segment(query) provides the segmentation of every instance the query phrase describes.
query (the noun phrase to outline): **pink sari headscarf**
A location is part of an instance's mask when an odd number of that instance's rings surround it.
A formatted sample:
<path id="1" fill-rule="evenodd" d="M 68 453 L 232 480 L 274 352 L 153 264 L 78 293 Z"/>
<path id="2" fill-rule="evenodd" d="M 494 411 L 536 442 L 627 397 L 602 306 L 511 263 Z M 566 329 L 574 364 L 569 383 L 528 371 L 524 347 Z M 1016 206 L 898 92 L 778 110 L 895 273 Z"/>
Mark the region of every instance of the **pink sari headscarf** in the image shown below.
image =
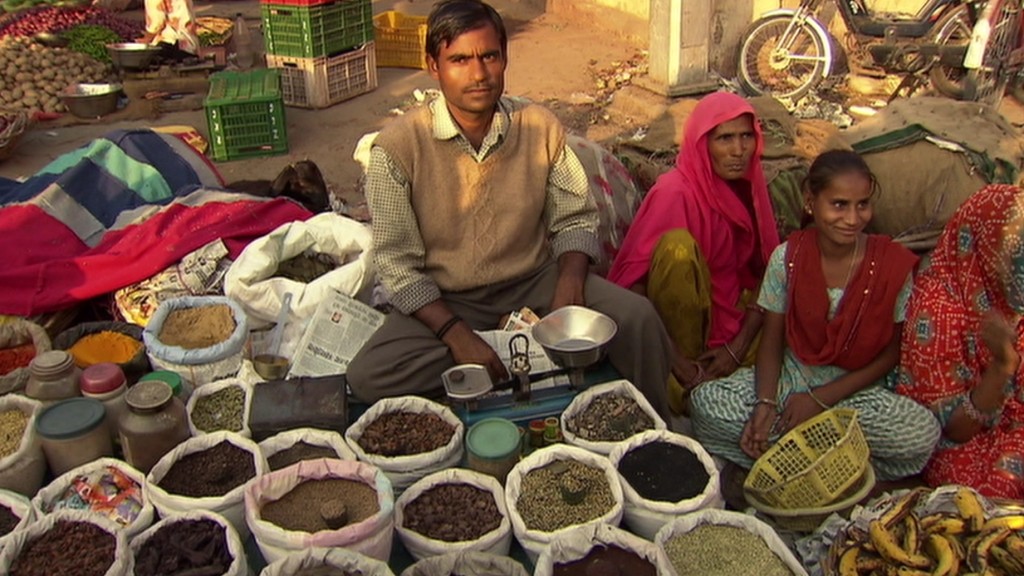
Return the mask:
<path id="1" fill-rule="evenodd" d="M 737 305 L 742 290 L 757 288 L 769 257 L 780 241 L 760 159 L 763 148 L 762 132 L 753 107 L 744 99 L 734 94 L 719 92 L 703 97 L 686 120 L 684 137 L 674 169 L 662 175 L 645 198 L 638 212 L 608 275 L 610 281 L 628 288 L 646 278 L 655 245 L 665 233 L 674 229 L 687 229 L 695 239 L 711 270 L 712 302 L 711 325 L 708 346 L 715 347 L 727 342 L 739 331 L 744 313 Z M 719 125 L 745 114 L 752 115 L 756 139 L 756 148 L 744 178 L 750 185 L 756 222 L 752 221 L 748 211 L 727 182 L 714 173 L 708 149 L 708 135 Z M 713 258 L 728 258 L 729 262 L 714 262 Z M 724 224 L 731 232 L 721 229 Z"/>

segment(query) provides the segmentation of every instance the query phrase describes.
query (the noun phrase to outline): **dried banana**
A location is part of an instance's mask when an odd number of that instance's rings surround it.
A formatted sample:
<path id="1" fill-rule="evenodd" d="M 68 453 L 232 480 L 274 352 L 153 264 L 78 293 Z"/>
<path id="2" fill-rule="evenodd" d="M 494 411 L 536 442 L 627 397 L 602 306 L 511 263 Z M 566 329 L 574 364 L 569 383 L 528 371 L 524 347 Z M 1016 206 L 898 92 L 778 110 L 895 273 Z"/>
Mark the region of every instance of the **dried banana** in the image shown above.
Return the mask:
<path id="1" fill-rule="evenodd" d="M 988 556 L 991 548 L 999 544 L 1009 536 L 1011 532 L 1008 528 L 998 528 L 991 531 L 983 533 L 976 538 L 972 539 L 967 551 L 967 562 L 969 569 L 975 572 L 984 572 L 989 569 L 989 560 Z"/>
<path id="2" fill-rule="evenodd" d="M 892 533 L 884 526 L 880 520 L 872 520 L 869 525 L 869 533 L 871 541 L 881 556 L 893 563 L 913 568 L 928 568 L 931 563 L 927 557 L 919 554 L 911 554 L 902 549 Z"/>
<path id="3" fill-rule="evenodd" d="M 954 496 L 954 502 L 958 511 L 960 516 L 967 522 L 967 530 L 971 532 L 980 532 L 985 521 L 985 512 L 975 492 L 971 489 L 967 487 L 961 486 L 957 490 Z"/>
<path id="4" fill-rule="evenodd" d="M 989 558 L 993 560 L 995 565 L 1005 571 L 1006 573 L 1020 575 L 1024 574 L 1024 563 L 1015 557 L 1002 547 L 998 546 L 993 546 L 989 551 Z"/>
<path id="5" fill-rule="evenodd" d="M 888 529 L 892 529 L 897 524 L 905 518 L 916 507 L 917 503 L 924 491 L 921 489 L 915 489 L 904 495 L 884 513 L 879 517 L 879 521 Z"/>
<path id="6" fill-rule="evenodd" d="M 902 539 L 903 543 L 903 550 L 912 555 L 916 555 L 920 549 L 920 534 L 918 520 L 913 514 L 907 514 L 901 523 L 904 527 Z"/>
<path id="7" fill-rule="evenodd" d="M 967 521 L 963 518 L 952 516 L 943 516 L 936 521 L 929 523 L 928 527 L 922 530 L 927 534 L 940 534 L 956 536 L 964 534 L 967 530 Z"/>
<path id="8" fill-rule="evenodd" d="M 857 562 L 860 551 L 860 546 L 854 545 L 845 550 L 840 557 L 838 568 L 838 572 L 839 576 L 858 576 L 859 572 L 857 566 Z"/>
<path id="9" fill-rule="evenodd" d="M 1024 529 L 1024 515 L 1010 515 L 1006 516 L 993 517 L 984 522 L 981 530 L 986 531 L 997 528 L 1008 528 L 1014 531 Z"/>
<path id="10" fill-rule="evenodd" d="M 932 576 L 951 576 L 959 573 L 961 560 L 950 540 L 943 536 L 938 534 L 932 534 L 927 537 L 925 544 L 925 549 L 928 553 L 936 562 L 932 572 Z"/>

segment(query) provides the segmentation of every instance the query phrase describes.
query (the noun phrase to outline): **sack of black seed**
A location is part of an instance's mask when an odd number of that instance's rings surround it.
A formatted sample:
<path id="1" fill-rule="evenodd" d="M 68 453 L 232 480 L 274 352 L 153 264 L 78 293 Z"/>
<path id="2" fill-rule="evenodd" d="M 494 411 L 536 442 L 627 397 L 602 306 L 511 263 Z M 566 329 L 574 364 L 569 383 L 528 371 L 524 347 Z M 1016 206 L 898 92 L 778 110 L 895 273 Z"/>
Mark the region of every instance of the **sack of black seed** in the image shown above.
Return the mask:
<path id="1" fill-rule="evenodd" d="M 12 534 L 0 554 L 0 574 L 16 576 L 22 574 L 41 574 L 87 576 L 126 576 L 131 573 L 131 560 L 126 536 L 114 522 L 91 513 L 79 510 L 61 510 L 43 518 Z"/>
<path id="2" fill-rule="evenodd" d="M 446 406 L 417 396 L 404 396 L 382 399 L 376 402 L 354 423 L 345 432 L 346 441 L 360 461 L 371 463 L 381 469 L 391 481 L 395 495 L 399 494 L 416 481 L 433 472 L 458 466 L 463 457 L 464 423 Z"/>
<path id="3" fill-rule="evenodd" d="M 704 509 L 724 507 L 724 499 L 721 494 L 719 472 L 710 455 L 695 439 L 665 430 L 652 430 L 634 436 L 616 445 L 608 457 L 621 478 L 624 497 L 624 522 L 635 534 L 651 540 L 663 525 L 681 515 Z"/>
<path id="4" fill-rule="evenodd" d="M 617 380 L 591 387 L 577 395 L 561 414 L 561 427 L 566 443 L 606 456 L 617 443 L 646 430 L 666 430 L 667 426 L 641 392 L 627 380 Z"/>
<path id="5" fill-rule="evenodd" d="M 29 500 L 23 495 L 11 491 L 0 489 L 0 549 L 2 549 L 11 538 L 14 532 L 23 528 L 35 521 L 35 512 Z"/>
<path id="6" fill-rule="evenodd" d="M 247 576 L 248 566 L 242 542 L 237 532 L 223 516 L 209 511 L 197 510 L 171 515 L 164 518 L 131 540 L 129 548 L 132 554 L 135 574 L 180 574 L 191 573 L 216 574 L 220 576 Z"/>
<path id="7" fill-rule="evenodd" d="M 436 472 L 421 479 L 408 488 L 396 501 L 395 516 L 396 529 L 405 547 L 416 560 L 462 550 L 473 550 L 501 555 L 508 555 L 513 537 L 502 486 L 494 477 L 466 469 L 454 468 Z"/>
<path id="8" fill-rule="evenodd" d="M 342 435 L 335 431 L 312 428 L 300 428 L 281 432 L 259 443 L 259 447 L 268 461 L 269 471 L 279 470 L 300 461 L 324 458 L 329 458 L 345 460 L 357 460 L 355 453 L 349 448 Z"/>
<path id="9" fill-rule="evenodd" d="M 394 576 L 393 572 L 385 562 L 344 548 L 325 548 L 315 547 L 291 553 L 269 564 L 261 571 L 260 576 L 297 576 L 309 574 L 359 574 L 363 576 Z"/>
<path id="10" fill-rule="evenodd" d="M 510 557 L 475 551 L 460 551 L 427 558 L 418 561 L 403 571 L 400 576 L 449 576 L 453 574 L 462 574 L 478 576 L 529 576 L 529 572 L 521 564 Z"/>
<path id="11" fill-rule="evenodd" d="M 605 524 L 592 524 L 560 533 L 541 554 L 535 567 L 534 576 L 552 576 L 557 573 L 564 574 L 590 574 L 602 565 L 615 567 L 618 574 L 627 574 L 631 576 L 656 576 L 671 573 L 670 563 L 664 551 L 650 541 L 639 537 L 623 529 Z"/>

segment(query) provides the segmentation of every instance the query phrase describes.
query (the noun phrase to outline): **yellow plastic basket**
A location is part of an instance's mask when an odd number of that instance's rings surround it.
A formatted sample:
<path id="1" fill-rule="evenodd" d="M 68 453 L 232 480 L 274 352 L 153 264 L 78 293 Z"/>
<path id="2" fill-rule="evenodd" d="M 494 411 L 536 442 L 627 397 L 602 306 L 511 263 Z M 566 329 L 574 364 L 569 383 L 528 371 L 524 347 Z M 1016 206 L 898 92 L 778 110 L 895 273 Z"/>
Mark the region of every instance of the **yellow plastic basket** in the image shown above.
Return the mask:
<path id="1" fill-rule="evenodd" d="M 755 462 L 744 484 L 744 490 L 752 494 L 761 502 L 780 509 L 796 509 L 823 506 L 835 501 L 863 475 L 869 463 L 869 449 L 862 430 L 858 423 L 856 409 L 836 408 L 824 412 L 799 425 L 784 436 Z"/>
<path id="2" fill-rule="evenodd" d="M 396 67 L 426 69 L 425 46 L 427 31 L 427 17 L 405 15 L 396 11 L 386 11 L 373 17 L 377 63 L 377 67 Z"/>

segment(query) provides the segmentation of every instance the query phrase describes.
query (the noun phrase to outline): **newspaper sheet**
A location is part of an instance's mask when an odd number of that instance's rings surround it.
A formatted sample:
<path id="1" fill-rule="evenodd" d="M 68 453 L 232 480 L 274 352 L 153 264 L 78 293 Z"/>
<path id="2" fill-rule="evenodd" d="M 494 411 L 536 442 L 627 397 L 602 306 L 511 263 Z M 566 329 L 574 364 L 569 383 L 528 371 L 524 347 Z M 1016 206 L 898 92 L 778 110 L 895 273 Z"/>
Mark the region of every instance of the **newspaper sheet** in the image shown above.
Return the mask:
<path id="1" fill-rule="evenodd" d="M 509 342 L 514 335 L 522 333 L 528 337 L 528 353 L 531 375 L 560 368 L 548 358 L 541 346 L 533 339 L 529 329 L 513 330 L 497 330 L 478 332 L 482 339 L 496 351 L 499 357 L 506 367 L 511 366 L 511 352 L 509 348 Z M 531 384 L 531 390 L 538 390 L 560 386 L 569 385 L 569 379 L 567 375 L 560 375 Z M 512 390 L 490 392 L 484 397 L 512 396 Z"/>
<path id="2" fill-rule="evenodd" d="M 288 377 L 307 376 L 321 376 L 345 373 L 350 361 L 386 318 L 384 314 L 338 291 L 334 291 L 332 296 L 320 303 L 301 339 Z"/>

